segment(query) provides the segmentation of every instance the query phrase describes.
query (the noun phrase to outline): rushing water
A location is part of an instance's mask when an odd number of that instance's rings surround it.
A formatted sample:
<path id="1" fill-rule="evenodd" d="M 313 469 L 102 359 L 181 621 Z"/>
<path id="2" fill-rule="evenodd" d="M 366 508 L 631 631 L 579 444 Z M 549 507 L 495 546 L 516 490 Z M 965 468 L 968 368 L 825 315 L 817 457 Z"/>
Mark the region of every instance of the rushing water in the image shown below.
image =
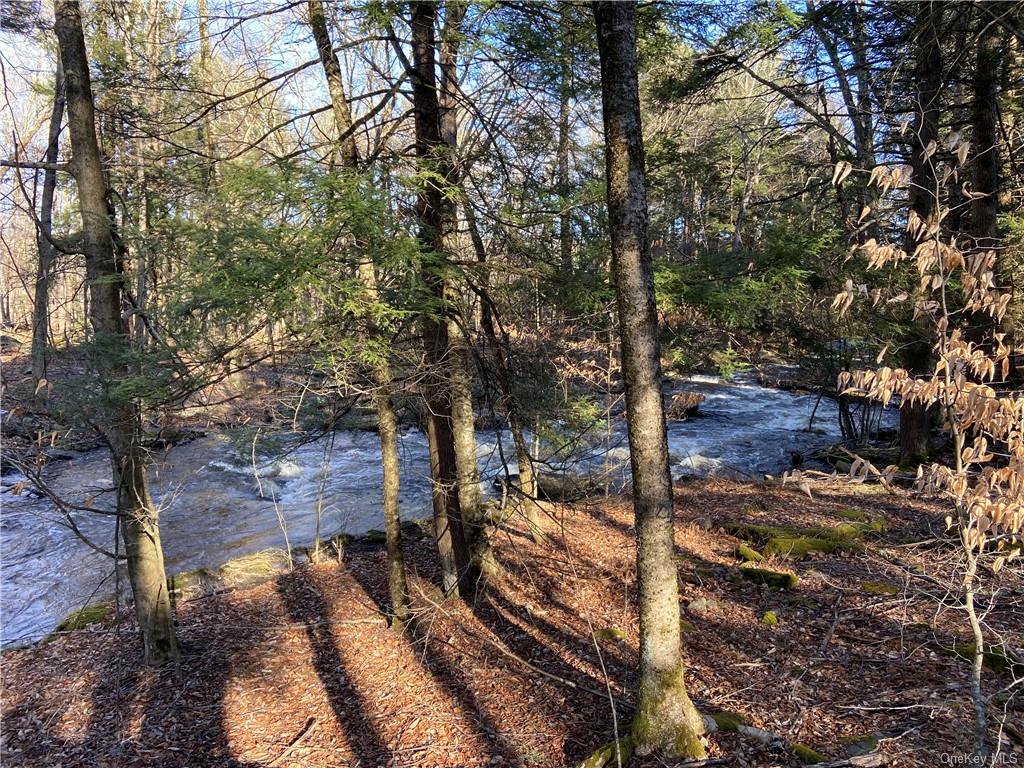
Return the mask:
<path id="1" fill-rule="evenodd" d="M 377 434 L 350 430 L 300 445 L 299 436 L 286 437 L 273 447 L 267 442 L 258 445 L 254 468 L 249 446 L 221 434 L 204 437 L 156 453 L 150 475 L 153 496 L 161 511 L 161 532 L 169 574 L 199 567 L 214 569 L 237 555 L 285 545 L 280 520 L 284 519 L 291 546 L 308 544 L 313 539 L 317 504 L 321 505 L 322 535 L 340 531 L 359 533 L 382 526 L 380 507 L 381 469 Z M 790 467 L 791 451 L 804 453 L 839 439 L 836 405 L 832 400 L 760 387 L 752 383 L 724 383 L 712 377 L 694 377 L 677 387 L 705 395 L 700 416 L 668 425 L 674 476 L 774 473 Z M 113 593 L 112 561 L 87 547 L 64 524 L 51 503 L 26 492 L 14 496 L 9 487 L 20 479 L 7 475 L 0 501 L 0 644 L 34 639 L 51 630 L 70 610 Z M 45 479 L 55 492 L 71 501 L 107 510 L 111 507 L 109 454 L 102 450 L 76 454 L 68 461 L 54 461 L 46 470 Z M 622 422 L 616 419 L 610 433 L 600 428 L 576 445 L 571 456 L 560 453 L 549 456 L 550 466 L 585 473 L 611 469 L 613 478 L 624 478 L 629 455 Z M 430 515 L 429 466 L 425 436 L 410 429 L 400 437 L 402 515 L 409 520 Z M 494 478 L 505 474 L 502 455 L 515 467 L 509 436 L 480 431 L 478 441 L 482 485 L 489 491 Z M 85 512 L 75 514 L 76 523 L 98 546 L 113 549 L 113 523 L 111 517 Z M 814 412 L 813 430 L 807 430 Z"/>

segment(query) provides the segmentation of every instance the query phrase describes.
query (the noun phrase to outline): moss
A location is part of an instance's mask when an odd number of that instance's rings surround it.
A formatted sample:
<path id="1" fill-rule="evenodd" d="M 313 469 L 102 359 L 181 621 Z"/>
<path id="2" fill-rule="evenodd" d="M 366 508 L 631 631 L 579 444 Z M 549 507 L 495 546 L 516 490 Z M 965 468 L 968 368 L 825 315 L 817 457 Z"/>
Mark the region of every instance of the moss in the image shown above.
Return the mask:
<path id="1" fill-rule="evenodd" d="M 882 596 L 890 596 L 898 594 L 900 589 L 897 585 L 883 582 L 869 582 L 861 583 L 861 589 L 868 594 Z"/>
<path id="2" fill-rule="evenodd" d="M 785 527 L 777 527 L 755 524 L 726 522 L 723 527 L 726 532 L 738 538 L 756 542 L 764 543 L 777 536 L 793 535 L 797 529 Z"/>
<path id="3" fill-rule="evenodd" d="M 839 510 L 836 514 L 839 517 L 849 521 L 867 523 L 871 521 L 871 517 L 865 512 L 861 510 L 850 508 Z"/>
<path id="4" fill-rule="evenodd" d="M 366 532 L 359 537 L 361 541 L 372 544 L 382 544 L 386 543 L 386 533 L 377 529 L 373 529 Z"/>
<path id="5" fill-rule="evenodd" d="M 615 741 L 610 742 L 597 750 L 578 764 L 577 768 L 603 768 L 610 765 L 626 764 L 632 756 L 633 749 L 632 738 L 629 734 Z M 616 755 L 618 751 L 618 759 Z"/>
<path id="6" fill-rule="evenodd" d="M 737 558 L 745 562 L 759 562 L 764 559 L 763 555 L 754 548 L 742 542 L 735 548 L 735 554 Z"/>
<path id="7" fill-rule="evenodd" d="M 639 705 L 630 727 L 633 746 L 642 754 L 658 751 L 669 757 L 701 759 L 707 757 L 701 737 L 705 727 L 703 718 L 688 697 L 685 686 L 683 665 L 679 664 L 672 672 L 662 675 L 652 675 L 653 679 L 641 686 Z"/>
<path id="8" fill-rule="evenodd" d="M 1024 660 L 1019 659 L 1004 646 L 999 645 L 988 647 L 983 653 L 983 667 L 997 673 L 1009 673 L 1016 677 L 1024 676 Z M 964 660 L 973 663 L 977 645 L 971 644 L 960 644 L 943 648 L 946 652 Z"/>
<path id="9" fill-rule="evenodd" d="M 205 568 L 200 567 L 195 569 L 185 571 L 175 574 L 168 579 L 168 586 L 171 591 L 180 593 L 196 588 L 204 588 L 209 582 L 214 581 L 216 577 L 212 572 Z"/>
<path id="10" fill-rule="evenodd" d="M 728 732 L 736 732 L 741 725 L 747 725 L 746 719 L 741 714 L 730 712 L 721 712 L 719 713 L 712 713 L 709 715 L 714 721 L 719 731 Z"/>
<path id="11" fill-rule="evenodd" d="M 594 630 L 593 635 L 597 640 L 612 641 L 622 641 L 626 640 L 627 636 L 626 632 L 619 628 L 615 627 L 609 627 L 600 629 Z"/>
<path id="12" fill-rule="evenodd" d="M 225 563 L 218 569 L 217 576 L 224 584 L 232 586 L 240 586 L 254 584 L 264 581 L 276 573 L 288 569 L 288 558 L 287 553 L 281 550 L 264 550 L 232 559 Z"/>
<path id="13" fill-rule="evenodd" d="M 841 540 L 807 537 L 777 537 L 771 539 L 764 549 L 767 555 L 775 555 L 786 558 L 799 559 L 805 558 L 814 553 L 832 554 L 848 548 Z"/>
<path id="14" fill-rule="evenodd" d="M 746 578 L 751 580 L 774 588 L 790 590 L 795 589 L 798 584 L 799 580 L 795 574 L 770 570 L 771 569 L 758 568 L 747 566 L 740 566 L 740 573 Z"/>
<path id="15" fill-rule="evenodd" d="M 780 620 L 775 612 L 769 610 L 764 613 L 762 617 L 762 622 L 765 626 L 772 627 L 778 626 Z"/>
<path id="16" fill-rule="evenodd" d="M 109 603 L 103 602 L 85 606 L 73 612 L 57 625 L 55 632 L 69 632 L 76 631 L 95 624 L 106 624 L 113 618 L 113 606 Z"/>
<path id="17" fill-rule="evenodd" d="M 805 745 L 795 742 L 790 744 L 790 748 L 802 764 L 808 765 L 826 762 L 828 758 L 815 750 Z"/>
<path id="18" fill-rule="evenodd" d="M 870 732 L 869 734 L 860 734 L 844 737 L 840 739 L 840 743 L 848 755 L 857 756 L 867 754 L 877 750 L 879 743 L 879 736 Z"/>
<path id="19" fill-rule="evenodd" d="M 680 631 L 685 634 L 695 632 L 697 628 L 695 624 L 685 619 L 680 619 Z"/>

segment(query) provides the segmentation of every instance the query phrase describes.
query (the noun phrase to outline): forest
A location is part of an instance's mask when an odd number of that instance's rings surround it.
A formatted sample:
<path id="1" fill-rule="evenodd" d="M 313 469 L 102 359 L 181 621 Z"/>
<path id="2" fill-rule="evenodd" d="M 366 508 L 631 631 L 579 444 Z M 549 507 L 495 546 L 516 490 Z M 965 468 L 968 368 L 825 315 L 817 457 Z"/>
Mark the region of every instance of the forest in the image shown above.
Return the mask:
<path id="1" fill-rule="evenodd" d="M 423 767 L 1008 766 L 1024 763 L 1024 95 L 1024 1 L 1003 0 L 2 0 L 0 10 L 0 756 L 3 766 Z"/>

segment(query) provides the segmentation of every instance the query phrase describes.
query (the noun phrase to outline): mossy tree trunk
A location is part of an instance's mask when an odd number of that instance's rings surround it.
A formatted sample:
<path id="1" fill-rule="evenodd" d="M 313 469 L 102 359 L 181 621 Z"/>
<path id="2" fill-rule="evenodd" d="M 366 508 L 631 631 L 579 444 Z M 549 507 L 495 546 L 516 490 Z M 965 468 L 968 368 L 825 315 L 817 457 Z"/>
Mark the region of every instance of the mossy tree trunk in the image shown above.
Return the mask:
<path id="1" fill-rule="evenodd" d="M 95 127 L 95 112 L 79 4 L 71 0 L 63 0 L 55 5 L 55 26 L 65 77 L 65 88 L 72 153 L 71 170 L 76 180 L 90 301 L 89 315 L 94 337 L 91 364 L 103 391 L 99 424 L 110 448 L 117 499 L 117 507 L 136 613 L 142 635 L 146 663 L 158 665 L 179 655 L 159 535 L 157 511 L 150 499 L 146 474 L 147 457 L 142 444 L 142 419 L 138 403 L 113 392 L 119 382 L 135 374 L 128 364 L 130 341 L 121 311 L 125 277 L 116 256 L 107 189 Z"/>
<path id="2" fill-rule="evenodd" d="M 703 757 L 703 721 L 686 693 L 681 647 L 678 578 L 674 557 L 673 501 L 661 383 L 660 355 L 652 263 L 648 239 L 648 215 L 637 75 L 635 2 L 594 2 L 600 60 L 606 163 L 607 200 L 618 313 L 638 545 L 637 566 L 640 619 L 640 677 L 638 705 L 632 728 L 633 742 L 639 755 L 657 752 L 670 756 Z"/>

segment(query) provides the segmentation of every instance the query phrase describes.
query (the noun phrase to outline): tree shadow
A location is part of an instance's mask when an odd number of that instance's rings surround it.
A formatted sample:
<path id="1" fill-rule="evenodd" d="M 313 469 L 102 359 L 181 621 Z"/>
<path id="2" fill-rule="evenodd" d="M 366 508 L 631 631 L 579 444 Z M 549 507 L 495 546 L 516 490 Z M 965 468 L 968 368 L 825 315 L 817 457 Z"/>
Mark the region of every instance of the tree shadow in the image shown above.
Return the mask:
<path id="1" fill-rule="evenodd" d="M 368 715 L 366 698 L 351 681 L 331 624 L 329 605 L 308 568 L 301 568 L 277 578 L 277 589 L 291 621 L 306 624 L 306 634 L 311 648 L 313 665 L 326 693 L 333 712 L 360 764 L 375 765 L 388 759 L 391 753 L 381 738 L 375 725 Z"/>
<path id="2" fill-rule="evenodd" d="M 135 765 L 181 765 L 232 768 L 259 768 L 263 764 L 235 757 L 227 731 L 229 714 L 224 705 L 229 680 L 238 669 L 259 658 L 258 648 L 264 638 L 258 611 L 226 599 L 215 609 L 218 620 L 179 626 L 179 640 L 184 641 L 181 659 L 158 670 L 142 666 L 140 641 L 131 627 L 98 638 L 76 637 L 64 640 L 81 646 L 75 651 L 89 657 L 88 670 L 96 679 L 88 693 L 91 706 L 82 738 L 75 740 L 61 739 L 56 728 L 31 728 L 29 736 L 5 739 L 4 765 L 124 766 Z M 4 713 L 5 730 L 19 730 L 28 724 L 55 723 L 66 712 L 73 720 L 81 704 L 71 689 L 68 693 L 68 704 L 55 712 L 44 697 Z M 73 666 L 69 673 L 76 682 L 84 677 L 85 670 Z M 224 625 L 247 626 L 246 632 L 226 633 Z M 42 655 L 43 648 L 31 652 Z"/>

